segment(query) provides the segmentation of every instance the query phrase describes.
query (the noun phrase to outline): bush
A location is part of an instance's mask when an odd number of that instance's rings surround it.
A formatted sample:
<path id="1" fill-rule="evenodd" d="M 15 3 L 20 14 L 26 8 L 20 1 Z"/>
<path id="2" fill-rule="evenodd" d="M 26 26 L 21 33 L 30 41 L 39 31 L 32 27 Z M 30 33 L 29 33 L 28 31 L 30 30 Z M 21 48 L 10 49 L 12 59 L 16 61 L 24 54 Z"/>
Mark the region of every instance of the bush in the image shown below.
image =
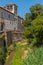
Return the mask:
<path id="1" fill-rule="evenodd" d="M 35 39 L 30 38 L 31 43 L 34 44 L 41 43 L 39 42 L 43 43 L 42 41 L 43 39 L 43 16 L 38 16 L 36 19 L 31 22 L 31 26 L 29 27 L 30 29 L 29 30 L 32 34 L 34 38 Z"/>
<path id="2" fill-rule="evenodd" d="M 29 38 L 29 34 L 32 32 L 29 31 L 29 27 L 25 27 L 24 30 L 23 34 L 23 38 Z"/>
<path id="3" fill-rule="evenodd" d="M 35 38 L 29 38 L 29 44 L 30 42 L 33 46 L 37 43 L 37 39 Z"/>
<path id="4" fill-rule="evenodd" d="M 35 37 L 36 37 L 40 40 L 42 40 L 43 38 L 43 16 L 38 16 L 36 20 L 35 18 L 34 22 L 33 20 L 31 26 L 32 24 L 32 27 L 33 33 Z"/>
<path id="5" fill-rule="evenodd" d="M 24 65 L 43 65 L 43 47 L 38 47 L 40 48 L 34 48 L 30 53 L 29 51 L 26 59 L 25 58 Z"/>
<path id="6" fill-rule="evenodd" d="M 5 63 L 3 62 L 5 62 L 7 53 L 5 53 L 4 48 L 1 48 L 0 51 L 0 63 L 1 65 Z"/>

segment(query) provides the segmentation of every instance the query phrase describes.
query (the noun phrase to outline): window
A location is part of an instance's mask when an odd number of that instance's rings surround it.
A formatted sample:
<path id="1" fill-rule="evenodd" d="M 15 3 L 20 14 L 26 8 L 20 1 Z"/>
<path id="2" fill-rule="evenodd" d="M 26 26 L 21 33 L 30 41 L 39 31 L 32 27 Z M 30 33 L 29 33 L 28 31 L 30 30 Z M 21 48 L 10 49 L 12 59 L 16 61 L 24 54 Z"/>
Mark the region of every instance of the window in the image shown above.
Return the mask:
<path id="1" fill-rule="evenodd" d="M 8 17 L 10 18 L 10 13 Z"/>
<path id="2" fill-rule="evenodd" d="M 14 22 L 15 21 L 18 19 L 14 18 Z"/>

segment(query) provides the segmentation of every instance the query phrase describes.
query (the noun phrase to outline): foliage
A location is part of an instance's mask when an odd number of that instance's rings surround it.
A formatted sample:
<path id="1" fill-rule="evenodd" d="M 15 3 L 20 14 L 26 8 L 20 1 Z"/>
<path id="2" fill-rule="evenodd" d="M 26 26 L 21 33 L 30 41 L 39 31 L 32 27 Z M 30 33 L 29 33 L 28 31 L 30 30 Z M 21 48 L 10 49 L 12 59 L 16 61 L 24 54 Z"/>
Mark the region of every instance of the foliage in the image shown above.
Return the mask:
<path id="1" fill-rule="evenodd" d="M 0 48 L 0 61 L 1 61 L 4 53 L 2 48 Z"/>
<path id="2" fill-rule="evenodd" d="M 15 42 L 11 44 L 8 48 L 8 53 L 9 55 L 12 51 L 16 50 L 16 43 Z"/>
<path id="3" fill-rule="evenodd" d="M 28 27 L 25 27 L 24 34 L 25 37 L 30 39 L 29 40 L 29 42 L 33 43 L 31 44 L 41 43 L 39 42 L 43 43 L 43 15 L 39 15 L 41 16 L 37 16 L 37 18 L 30 23 L 32 24 Z M 31 35 L 30 38 L 29 37 L 29 35 Z M 33 39 L 32 37 L 33 35 Z"/>
<path id="4" fill-rule="evenodd" d="M 2 33 L 1 35 L 0 33 L 0 38 L 4 37 L 4 33 Z"/>
<path id="5" fill-rule="evenodd" d="M 29 31 L 29 27 L 25 27 L 24 30 L 23 34 L 24 38 L 28 38 L 30 33 L 32 32 Z"/>
<path id="6" fill-rule="evenodd" d="M 43 6 L 39 4 L 37 4 L 35 5 L 30 8 L 30 11 L 32 15 L 32 19 L 36 19 L 38 17 L 36 16 L 43 15 Z"/>
<path id="7" fill-rule="evenodd" d="M 30 52 L 29 50 L 27 57 L 24 62 L 24 65 L 43 65 L 43 47 L 38 47 L 40 48 L 32 48 L 34 49 Z"/>
<path id="8" fill-rule="evenodd" d="M 18 43 L 17 42 L 16 49 L 16 53 L 15 51 L 13 59 L 10 65 L 24 65 L 24 63 L 22 57 L 24 50 L 25 49 L 29 48 L 28 47 L 28 44 L 27 46 L 25 45 L 21 45 L 25 42 L 23 41 Z"/>
<path id="9" fill-rule="evenodd" d="M 11 63 L 11 65 L 22 65 L 22 63 L 23 63 L 21 58 L 23 50 L 22 48 L 24 47 L 20 44 L 22 43 L 18 44 L 17 45 L 16 50 L 17 50 L 14 55 L 13 59 Z"/>
<path id="10" fill-rule="evenodd" d="M 24 26 L 27 27 L 30 25 L 32 20 L 31 19 L 31 14 L 30 13 L 26 13 L 24 22 Z"/>
<path id="11" fill-rule="evenodd" d="M 1 48 L 0 53 L 0 64 L 4 64 L 6 58 L 6 54 L 3 49 L 5 48 Z"/>
<path id="12" fill-rule="evenodd" d="M 36 44 L 38 42 L 39 44 L 40 40 L 43 40 L 43 6 L 39 4 L 37 4 L 33 6 L 30 8 L 30 13 L 26 13 L 24 22 L 25 28 L 24 33 L 23 33 L 25 38 L 29 38 L 30 33 L 34 38 L 30 38 L 29 40 L 32 44 Z"/>
<path id="13" fill-rule="evenodd" d="M 21 57 L 23 53 L 23 51 L 26 47 L 27 49 L 27 46 L 23 46 L 21 42 L 20 44 L 17 44 L 17 50 L 14 55 L 13 59 L 10 65 L 43 65 L 43 47 L 38 47 L 40 48 L 35 47 L 31 50 L 32 49 L 28 50 L 28 54 L 26 58 L 24 59 L 21 58 Z M 31 52 L 30 53 L 30 51 L 31 51 Z"/>
<path id="14" fill-rule="evenodd" d="M 37 43 L 37 42 L 36 38 L 29 38 L 29 43 L 32 43 L 33 45 Z"/>
<path id="15" fill-rule="evenodd" d="M 38 42 L 39 40 L 39 42 L 43 40 L 43 16 L 38 16 L 37 19 L 33 20 L 31 24 L 32 31 L 31 31 L 34 36 L 34 38 L 38 39 L 37 40 Z"/>
<path id="16" fill-rule="evenodd" d="M 30 13 L 26 13 L 25 17 L 24 24 L 25 27 L 29 27 L 30 26 L 32 21 L 38 17 L 36 16 L 43 15 L 43 6 L 39 4 L 37 4 L 33 6 L 30 8 Z"/>

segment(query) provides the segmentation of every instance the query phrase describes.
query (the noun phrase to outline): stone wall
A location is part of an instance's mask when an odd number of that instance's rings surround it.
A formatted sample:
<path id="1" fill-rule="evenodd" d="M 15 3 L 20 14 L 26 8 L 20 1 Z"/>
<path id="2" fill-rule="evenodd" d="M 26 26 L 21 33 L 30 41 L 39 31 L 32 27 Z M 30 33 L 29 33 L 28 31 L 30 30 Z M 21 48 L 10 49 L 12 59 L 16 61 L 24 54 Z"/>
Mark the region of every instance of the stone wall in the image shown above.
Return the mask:
<path id="1" fill-rule="evenodd" d="M 2 32 L 0 34 L 0 47 L 3 47 L 4 45 L 4 36 Z"/>
<path id="2" fill-rule="evenodd" d="M 4 46 L 4 42 L 3 38 L 0 38 L 0 47 L 3 47 Z"/>
<path id="3" fill-rule="evenodd" d="M 9 31 L 8 33 L 7 31 L 7 44 L 8 46 L 12 44 L 13 42 L 17 42 L 22 40 L 22 33 L 17 32 L 19 33 L 16 32 L 16 34 L 13 30 L 13 32 Z"/>
<path id="4" fill-rule="evenodd" d="M 0 18 L 1 18 L 0 22 L 2 22 L 2 20 L 3 20 L 5 27 L 4 25 L 4 30 L 13 31 L 15 27 L 16 28 L 17 27 L 16 23 L 17 25 L 17 17 L 13 14 L 2 8 L 0 8 Z"/>
<path id="5" fill-rule="evenodd" d="M 14 32 L 13 37 L 13 41 L 17 42 L 22 40 L 22 33 L 16 32 Z"/>
<path id="6" fill-rule="evenodd" d="M 10 31 L 8 32 L 7 33 L 7 44 L 8 46 L 12 44 L 12 32 Z"/>

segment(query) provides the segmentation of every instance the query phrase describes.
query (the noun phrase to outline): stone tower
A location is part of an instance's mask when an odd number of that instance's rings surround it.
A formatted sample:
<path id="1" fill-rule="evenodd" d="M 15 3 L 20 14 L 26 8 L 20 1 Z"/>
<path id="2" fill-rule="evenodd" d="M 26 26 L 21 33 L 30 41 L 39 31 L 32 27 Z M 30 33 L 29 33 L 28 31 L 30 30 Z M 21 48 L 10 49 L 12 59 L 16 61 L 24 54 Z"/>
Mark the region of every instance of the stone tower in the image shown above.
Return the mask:
<path id="1" fill-rule="evenodd" d="M 12 3 L 8 4 L 7 3 L 6 7 L 8 10 L 16 15 L 17 15 L 17 10 L 18 6 L 15 4 L 10 4 Z"/>

